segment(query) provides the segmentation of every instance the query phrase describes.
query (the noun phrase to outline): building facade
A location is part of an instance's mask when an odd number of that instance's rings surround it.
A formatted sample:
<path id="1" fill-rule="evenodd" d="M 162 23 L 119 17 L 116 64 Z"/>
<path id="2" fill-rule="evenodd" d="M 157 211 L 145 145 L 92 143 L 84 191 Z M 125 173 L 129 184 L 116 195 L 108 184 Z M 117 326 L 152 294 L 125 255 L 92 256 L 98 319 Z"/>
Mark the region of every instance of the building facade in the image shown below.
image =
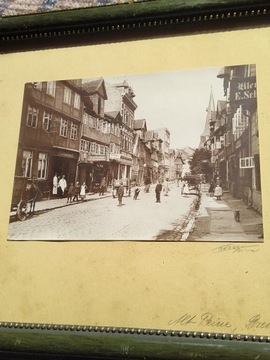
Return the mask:
<path id="1" fill-rule="evenodd" d="M 256 66 L 252 64 L 248 65 L 226 67 L 222 69 L 217 76 L 223 80 L 224 95 L 226 96 L 226 101 L 218 102 L 215 117 L 210 129 L 210 136 L 208 140 L 205 144 L 212 151 L 212 163 L 215 169 L 215 175 L 221 181 L 223 188 L 228 189 L 235 198 L 242 199 L 250 206 L 262 213 L 260 170 L 259 141 L 259 135 L 257 109 L 257 97 Z"/>
<path id="2" fill-rule="evenodd" d="M 79 154 L 81 123 L 83 108 L 81 80 L 74 81 L 58 81 L 27 83 L 25 87 L 22 111 L 21 124 L 16 165 L 15 176 L 36 179 L 43 195 L 49 197 L 52 186 L 52 179 L 55 174 L 60 177 L 65 176 L 68 182 L 74 182 L 77 175 L 77 165 Z"/>
<path id="3" fill-rule="evenodd" d="M 110 128 L 111 124 L 110 119 L 105 117 L 105 102 L 107 98 L 106 88 L 103 78 L 96 79 L 98 80 L 87 81 L 83 83 L 84 97 L 84 107 L 80 146 L 80 156 L 78 166 L 78 180 L 80 183 L 85 182 L 88 187 L 89 191 L 98 191 L 100 183 L 103 178 L 107 179 L 109 170 L 109 157 L 110 135 Z"/>
<path id="4" fill-rule="evenodd" d="M 160 161 L 159 168 L 159 172 L 162 179 L 164 180 L 170 176 L 170 131 L 166 128 L 159 128 L 154 130 L 158 135 L 158 136 L 162 141 L 161 146 L 162 160 Z"/>
<path id="5" fill-rule="evenodd" d="M 105 104 L 105 112 L 108 113 L 115 112 L 119 112 L 122 118 L 120 126 L 120 155 L 118 169 L 117 179 L 122 180 L 131 179 L 132 175 L 133 155 L 134 132 L 132 125 L 135 115 L 135 110 L 137 109 L 137 105 L 134 100 L 135 95 L 132 89 L 126 81 L 122 83 L 116 84 L 110 84 L 106 83 L 106 88 L 108 95 L 108 99 Z"/>

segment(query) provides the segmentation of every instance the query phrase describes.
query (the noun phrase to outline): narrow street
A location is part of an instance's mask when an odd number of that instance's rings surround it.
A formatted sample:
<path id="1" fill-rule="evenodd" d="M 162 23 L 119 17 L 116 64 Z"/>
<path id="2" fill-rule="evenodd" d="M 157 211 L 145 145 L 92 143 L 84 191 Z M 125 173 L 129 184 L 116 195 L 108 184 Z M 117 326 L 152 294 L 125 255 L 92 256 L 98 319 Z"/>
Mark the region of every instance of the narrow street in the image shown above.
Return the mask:
<path id="1" fill-rule="evenodd" d="M 155 203 L 155 197 L 154 184 L 150 189 L 150 193 L 145 193 L 142 189 L 137 200 L 133 200 L 133 191 L 130 197 L 125 195 L 122 207 L 118 207 L 118 200 L 110 196 L 99 197 L 98 195 L 94 195 L 89 201 L 69 204 L 65 207 L 66 199 L 52 200 L 50 201 L 58 201 L 62 207 L 52 209 L 36 215 L 22 222 L 18 221 L 10 223 L 8 238 L 10 240 L 127 240 L 157 240 L 161 241 L 166 240 L 172 240 L 171 232 L 174 232 L 179 235 L 179 231 L 194 207 L 194 203 L 199 199 L 195 195 L 181 196 L 181 187 L 177 187 L 176 183 L 172 183 L 170 186 L 169 196 L 165 196 L 163 191 L 161 197 L 161 203 Z M 174 240 L 181 240 L 177 236 Z M 41 206 L 42 202 L 36 205 Z"/>

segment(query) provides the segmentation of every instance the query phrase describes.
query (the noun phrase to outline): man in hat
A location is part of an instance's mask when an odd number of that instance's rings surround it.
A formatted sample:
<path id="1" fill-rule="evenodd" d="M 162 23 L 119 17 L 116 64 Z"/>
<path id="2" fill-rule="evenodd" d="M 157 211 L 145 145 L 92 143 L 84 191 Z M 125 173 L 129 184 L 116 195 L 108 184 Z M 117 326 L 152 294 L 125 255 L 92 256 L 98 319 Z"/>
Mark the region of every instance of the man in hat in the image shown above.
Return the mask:
<path id="1" fill-rule="evenodd" d="M 118 206 L 122 206 L 122 200 L 124 193 L 124 188 L 123 183 L 121 180 L 120 185 L 117 192 L 118 200 Z"/>

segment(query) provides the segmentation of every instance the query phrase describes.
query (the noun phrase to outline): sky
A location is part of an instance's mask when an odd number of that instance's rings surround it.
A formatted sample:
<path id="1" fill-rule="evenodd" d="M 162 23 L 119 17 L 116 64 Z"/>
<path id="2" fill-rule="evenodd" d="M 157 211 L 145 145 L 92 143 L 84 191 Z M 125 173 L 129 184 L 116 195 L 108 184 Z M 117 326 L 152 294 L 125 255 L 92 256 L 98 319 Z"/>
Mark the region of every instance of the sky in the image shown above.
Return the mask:
<path id="1" fill-rule="evenodd" d="M 203 132 L 207 114 L 206 110 L 208 106 L 211 90 L 212 89 L 215 105 L 216 106 L 217 100 L 225 100 L 223 93 L 223 80 L 216 77 L 222 66 L 217 68 L 197 69 L 191 71 L 167 72 L 152 74 L 128 75 L 106 78 L 104 78 L 105 82 L 112 84 L 121 82 L 125 79 L 133 90 L 135 94 L 134 100 L 138 107 L 135 112 L 135 119 L 146 119 L 147 129 L 152 130 L 163 127 L 167 127 L 170 132 L 171 138 L 170 148 L 183 148 L 187 146 L 194 148 L 199 147 L 200 136 Z"/>

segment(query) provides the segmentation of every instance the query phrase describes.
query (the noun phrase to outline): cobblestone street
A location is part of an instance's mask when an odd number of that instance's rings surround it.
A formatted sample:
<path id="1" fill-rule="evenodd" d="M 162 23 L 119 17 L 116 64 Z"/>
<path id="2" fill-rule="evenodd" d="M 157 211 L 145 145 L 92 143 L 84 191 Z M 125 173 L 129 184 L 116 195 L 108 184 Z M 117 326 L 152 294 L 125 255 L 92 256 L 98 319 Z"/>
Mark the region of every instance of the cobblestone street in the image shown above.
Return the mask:
<path id="1" fill-rule="evenodd" d="M 198 198 L 194 195 L 186 196 L 181 195 L 180 188 L 171 183 L 169 196 L 161 195 L 161 203 L 156 203 L 155 199 L 154 184 L 150 190 L 150 193 L 145 193 L 142 189 L 137 200 L 133 200 L 133 191 L 130 197 L 125 196 L 123 200 L 123 206 L 119 208 L 117 199 L 111 196 L 107 196 L 103 198 L 95 196 L 96 201 L 89 201 L 69 204 L 65 206 L 66 199 L 57 200 L 62 207 L 60 208 L 52 209 L 28 219 L 22 222 L 18 221 L 10 223 L 8 239 L 13 240 L 157 240 L 171 240 L 171 235 L 167 231 L 173 231 L 177 226 L 178 230 L 190 212 L 194 202 Z M 41 207 L 42 201 L 36 205 Z"/>

